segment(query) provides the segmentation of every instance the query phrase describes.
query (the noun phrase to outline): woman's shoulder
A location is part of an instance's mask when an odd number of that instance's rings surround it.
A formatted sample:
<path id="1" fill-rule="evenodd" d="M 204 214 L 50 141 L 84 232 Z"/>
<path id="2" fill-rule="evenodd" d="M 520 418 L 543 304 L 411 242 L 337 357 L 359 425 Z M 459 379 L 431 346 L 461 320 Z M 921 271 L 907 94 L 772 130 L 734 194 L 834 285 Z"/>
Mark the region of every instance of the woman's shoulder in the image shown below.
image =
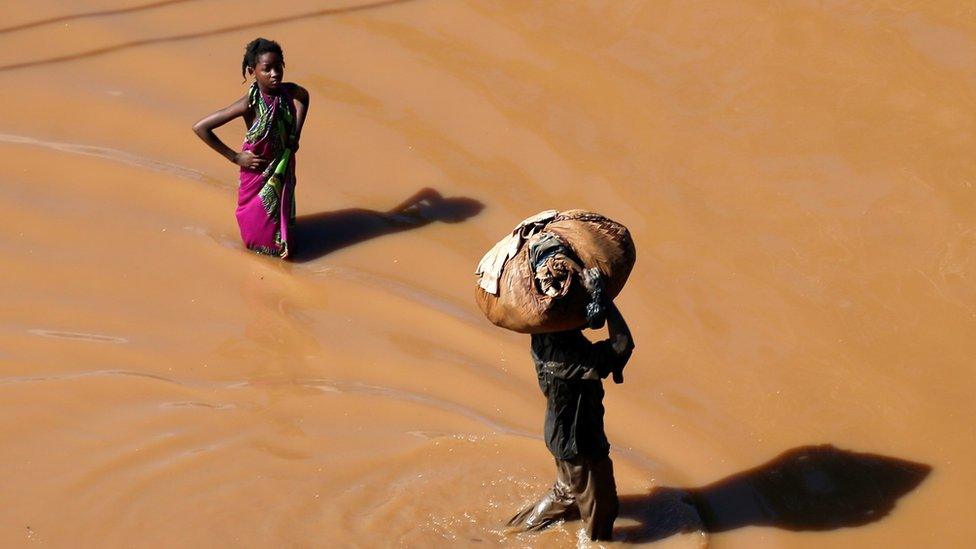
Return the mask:
<path id="1" fill-rule="evenodd" d="M 297 83 L 295 82 L 286 82 L 282 84 L 282 85 L 289 94 L 293 97 L 300 100 L 308 97 L 308 93 L 306 89 Z"/>
<path id="2" fill-rule="evenodd" d="M 226 108 L 226 111 L 237 116 L 244 114 L 252 109 L 252 101 L 250 93 L 245 93 Z"/>

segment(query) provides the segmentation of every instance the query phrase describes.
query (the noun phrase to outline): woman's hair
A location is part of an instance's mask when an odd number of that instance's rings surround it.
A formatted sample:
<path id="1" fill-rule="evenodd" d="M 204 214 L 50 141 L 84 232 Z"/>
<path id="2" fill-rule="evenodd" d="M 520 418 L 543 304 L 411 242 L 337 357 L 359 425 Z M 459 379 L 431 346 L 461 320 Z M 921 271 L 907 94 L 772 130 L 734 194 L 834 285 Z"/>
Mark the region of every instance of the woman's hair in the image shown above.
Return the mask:
<path id="1" fill-rule="evenodd" d="M 282 65 L 284 65 L 284 58 L 282 50 L 280 46 L 277 42 L 263 38 L 256 38 L 246 45 L 242 65 L 242 75 L 246 80 L 246 72 L 247 68 L 255 68 L 258 59 L 262 54 L 269 53 L 276 53 L 282 60 Z"/>

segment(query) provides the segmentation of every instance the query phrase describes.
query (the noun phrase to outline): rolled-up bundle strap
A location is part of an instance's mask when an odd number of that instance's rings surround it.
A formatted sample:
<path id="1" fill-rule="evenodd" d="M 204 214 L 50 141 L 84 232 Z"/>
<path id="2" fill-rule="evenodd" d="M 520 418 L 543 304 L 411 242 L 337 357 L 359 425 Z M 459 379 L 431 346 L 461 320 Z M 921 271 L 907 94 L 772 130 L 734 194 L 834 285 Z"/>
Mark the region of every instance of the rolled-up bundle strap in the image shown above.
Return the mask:
<path id="1" fill-rule="evenodd" d="M 559 297 L 565 295 L 570 289 L 573 283 L 573 279 L 583 268 L 580 260 L 558 235 L 552 233 L 542 232 L 529 242 L 528 258 L 533 275 L 535 288 L 542 294 L 551 297 Z"/>
<path id="2" fill-rule="evenodd" d="M 586 306 L 586 325 L 593 330 L 603 326 L 606 314 L 606 305 L 604 301 L 604 295 L 606 287 L 605 281 L 598 268 L 594 267 L 583 270 L 582 262 L 569 246 L 556 234 L 544 232 L 530 243 L 529 260 L 536 279 L 536 287 L 541 293 L 553 296 L 565 294 L 574 276 L 578 274 L 585 289 L 589 296 L 589 300 Z M 559 271 L 563 276 L 559 278 L 552 277 L 550 258 L 555 263 L 568 263 L 569 267 Z"/>
<path id="3" fill-rule="evenodd" d="M 594 267 L 586 270 L 584 280 L 588 280 L 589 284 L 585 285 L 590 295 L 590 300 L 586 307 L 586 318 L 587 326 L 592 329 L 598 329 L 602 327 L 606 320 L 606 304 L 604 300 L 604 295 L 606 287 L 604 279 L 598 268 Z"/>

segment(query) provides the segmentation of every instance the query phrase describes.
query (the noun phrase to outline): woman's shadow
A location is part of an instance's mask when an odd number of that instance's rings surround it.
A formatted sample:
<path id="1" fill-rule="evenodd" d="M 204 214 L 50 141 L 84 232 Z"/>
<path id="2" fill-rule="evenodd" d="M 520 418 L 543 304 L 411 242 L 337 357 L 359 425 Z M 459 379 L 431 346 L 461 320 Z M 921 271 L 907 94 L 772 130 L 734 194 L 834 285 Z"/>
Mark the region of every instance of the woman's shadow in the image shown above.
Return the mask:
<path id="1" fill-rule="evenodd" d="M 634 543 L 645 543 L 688 532 L 723 532 L 747 526 L 767 526 L 796 531 L 820 531 L 861 526 L 881 519 L 891 512 L 899 498 L 916 488 L 932 470 L 928 465 L 879 455 L 846 451 L 830 445 L 796 447 L 761 465 L 698 488 L 657 487 L 650 494 L 620 497 L 620 517 L 635 519 L 639 525 L 618 527 L 615 537 Z"/>
<path id="2" fill-rule="evenodd" d="M 458 223 L 480 213 L 484 205 L 475 199 L 463 197 L 445 198 L 434 189 L 424 188 L 393 208 L 385 212 L 356 208 L 325 212 L 297 217 L 294 229 L 294 251 L 291 257 L 294 262 L 305 262 L 313 260 L 345 247 L 381 236 L 418 228 L 434 222 Z"/>

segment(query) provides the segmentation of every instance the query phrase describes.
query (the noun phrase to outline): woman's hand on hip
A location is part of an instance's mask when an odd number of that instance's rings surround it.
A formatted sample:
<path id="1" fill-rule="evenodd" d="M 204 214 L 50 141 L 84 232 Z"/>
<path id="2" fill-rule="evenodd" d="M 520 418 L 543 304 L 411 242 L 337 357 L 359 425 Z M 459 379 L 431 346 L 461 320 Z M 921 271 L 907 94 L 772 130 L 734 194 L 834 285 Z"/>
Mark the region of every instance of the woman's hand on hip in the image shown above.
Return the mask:
<path id="1" fill-rule="evenodd" d="M 234 163 L 244 168 L 252 170 L 258 170 L 263 168 L 268 164 L 268 160 L 249 151 L 243 151 L 236 154 L 234 158 Z"/>

